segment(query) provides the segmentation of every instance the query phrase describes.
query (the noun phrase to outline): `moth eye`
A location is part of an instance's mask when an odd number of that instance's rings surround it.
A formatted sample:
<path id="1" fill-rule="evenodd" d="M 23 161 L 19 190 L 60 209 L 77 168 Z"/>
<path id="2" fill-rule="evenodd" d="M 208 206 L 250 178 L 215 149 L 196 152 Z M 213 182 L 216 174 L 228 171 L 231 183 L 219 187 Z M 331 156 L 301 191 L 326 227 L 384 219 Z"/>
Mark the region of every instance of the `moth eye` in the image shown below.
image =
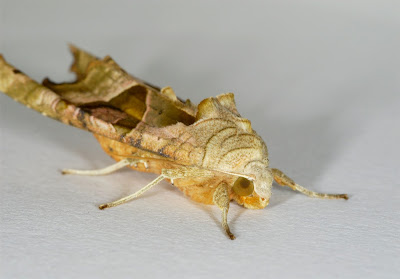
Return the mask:
<path id="1" fill-rule="evenodd" d="M 253 182 L 245 178 L 241 177 L 239 177 L 235 182 L 232 189 L 237 195 L 242 196 L 248 196 L 252 194 L 254 190 L 254 186 Z"/>

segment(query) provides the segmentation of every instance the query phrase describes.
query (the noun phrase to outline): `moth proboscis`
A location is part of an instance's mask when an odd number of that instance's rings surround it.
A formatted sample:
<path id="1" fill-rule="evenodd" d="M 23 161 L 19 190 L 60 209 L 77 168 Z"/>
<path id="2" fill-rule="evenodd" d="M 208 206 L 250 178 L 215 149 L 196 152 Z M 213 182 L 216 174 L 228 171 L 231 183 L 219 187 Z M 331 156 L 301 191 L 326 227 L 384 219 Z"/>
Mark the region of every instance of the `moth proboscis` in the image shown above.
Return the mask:
<path id="1" fill-rule="evenodd" d="M 96 175 L 106 175 L 124 167 L 129 167 L 139 171 L 155 173 L 158 177 L 135 193 L 116 201 L 99 205 L 100 209 L 110 208 L 127 202 L 138 197 L 163 180 L 168 180 L 188 197 L 200 203 L 217 205 L 222 210 L 222 225 L 229 237 L 235 239 L 228 226 L 227 217 L 230 202 L 233 200 L 248 209 L 262 209 L 268 205 L 274 179 L 280 186 L 287 186 L 310 197 L 329 199 L 348 199 L 347 194 L 326 194 L 314 192 L 299 185 L 278 169 L 269 167 L 267 147 L 263 140 L 252 128 L 250 121 L 242 117 L 237 110 L 232 92 L 202 100 L 197 107 L 188 100 L 184 101 L 178 98 L 170 87 L 158 88 L 130 75 L 120 67 L 109 56 L 101 59 L 71 45 L 74 61 L 71 68 L 77 77 L 75 82 L 57 84 L 46 79 L 40 84 L 36 82 L 9 64 L 0 55 L 0 90 L 15 100 L 47 116 L 76 127 L 92 132 L 106 153 L 118 162 L 100 170 L 64 170 L 63 174 Z"/>

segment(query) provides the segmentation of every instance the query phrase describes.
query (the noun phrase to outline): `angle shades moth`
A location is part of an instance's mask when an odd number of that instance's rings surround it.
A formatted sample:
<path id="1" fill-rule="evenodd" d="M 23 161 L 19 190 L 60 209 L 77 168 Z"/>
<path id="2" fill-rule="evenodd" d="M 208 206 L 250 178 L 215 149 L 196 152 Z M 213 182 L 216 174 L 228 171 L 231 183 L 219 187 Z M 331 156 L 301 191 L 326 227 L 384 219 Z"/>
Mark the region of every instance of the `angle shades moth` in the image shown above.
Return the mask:
<path id="1" fill-rule="evenodd" d="M 76 82 L 55 84 L 46 78 L 41 85 L 9 64 L 0 55 L 0 90 L 15 100 L 47 116 L 73 126 L 92 132 L 105 152 L 118 162 L 101 170 L 64 170 L 63 174 L 96 175 L 105 175 L 127 166 L 136 170 L 158 174 L 157 178 L 135 193 L 116 201 L 99 205 L 100 210 L 122 204 L 138 197 L 164 179 L 168 181 L 190 198 L 200 203 L 217 205 L 222 211 L 222 225 L 230 239 L 235 239 L 229 228 L 227 220 L 229 205 L 232 200 L 248 209 L 262 209 L 268 205 L 274 179 L 280 186 L 287 186 L 308 196 L 327 199 L 347 199 L 347 194 L 326 194 L 314 192 L 299 185 L 278 169 L 270 168 L 267 147 L 263 140 L 253 129 L 249 120 L 242 117 L 237 110 L 233 93 L 228 93 L 205 99 L 196 106 L 190 100 L 182 101 L 170 87 L 159 88 L 128 74 L 110 56 L 100 59 L 74 46 L 70 46 L 74 59 L 71 69 L 76 75 Z"/>

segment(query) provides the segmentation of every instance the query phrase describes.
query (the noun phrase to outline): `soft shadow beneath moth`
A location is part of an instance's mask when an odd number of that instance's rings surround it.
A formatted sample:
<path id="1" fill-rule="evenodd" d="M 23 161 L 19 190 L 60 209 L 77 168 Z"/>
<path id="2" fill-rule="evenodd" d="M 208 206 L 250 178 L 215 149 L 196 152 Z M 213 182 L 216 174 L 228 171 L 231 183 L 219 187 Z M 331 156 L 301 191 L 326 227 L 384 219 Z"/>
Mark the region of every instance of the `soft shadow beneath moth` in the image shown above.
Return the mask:
<path id="1" fill-rule="evenodd" d="M 138 197 L 165 179 L 195 201 L 206 204 L 216 204 L 222 211 L 222 225 L 229 237 L 235 239 L 228 226 L 227 217 L 230 201 L 233 200 L 249 209 L 262 209 L 269 204 L 273 179 L 280 185 L 289 187 L 311 197 L 330 199 L 348 198 L 346 194 L 325 194 L 311 191 L 297 184 L 280 170 L 269 167 L 267 147 L 259 135 L 252 129 L 250 121 L 242 117 L 237 110 L 233 94 L 229 93 L 205 99 L 197 106 L 188 101 L 181 101 L 170 87 L 160 89 L 130 75 L 121 68 L 109 57 L 101 59 L 71 45 L 74 61 L 71 67 L 77 78 L 75 82 L 56 84 L 47 79 L 40 85 L 9 64 L 0 55 L 0 89 L 15 100 L 47 116 L 76 127 L 92 132 L 103 148 L 117 163 L 100 170 L 64 170 L 63 174 L 96 175 L 106 175 L 124 167 L 129 167 L 139 171 L 157 173 L 158 177 L 137 192 L 113 202 L 100 205 L 100 209 L 110 208 L 127 202 Z"/>

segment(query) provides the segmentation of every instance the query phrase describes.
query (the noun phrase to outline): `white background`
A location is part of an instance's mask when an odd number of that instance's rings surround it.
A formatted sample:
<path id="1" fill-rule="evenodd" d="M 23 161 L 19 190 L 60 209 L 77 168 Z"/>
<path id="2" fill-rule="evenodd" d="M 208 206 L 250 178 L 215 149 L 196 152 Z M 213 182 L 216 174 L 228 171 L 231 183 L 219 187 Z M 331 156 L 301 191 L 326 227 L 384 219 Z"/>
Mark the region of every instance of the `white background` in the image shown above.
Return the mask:
<path id="1" fill-rule="evenodd" d="M 123 206 L 104 211 L 96 209 L 100 203 L 111 201 L 133 192 L 153 179 L 154 175 L 135 172 L 127 169 L 105 177 L 60 176 L 61 168 L 91 169 L 103 167 L 113 163 L 89 133 L 58 123 L 20 105 L 2 94 L 0 98 L 1 107 L 0 182 L 1 278 L 396 278 L 400 271 L 400 189 L 399 113 L 400 105 L 400 7 L 399 1 L 311 1 L 140 1 L 0 1 L 0 50 L 9 62 L 39 81 L 48 75 L 55 81 L 71 80 L 73 76 L 67 70 L 72 60 L 65 46 L 69 41 L 101 57 L 109 53 L 126 70 L 156 85 L 171 85 L 179 96 L 198 102 L 204 98 L 226 92 L 235 92 L 239 112 L 251 120 L 253 126 L 269 146 L 271 166 L 283 169 L 300 184 L 321 192 L 350 193 L 350 201 L 333 201 L 315 200 L 275 185 L 270 205 L 265 210 L 251 211 L 232 203 L 229 218 L 231 228 L 238 238 L 234 241 L 228 240 L 220 226 L 219 208 L 193 203 L 165 181 L 139 199 Z"/>

